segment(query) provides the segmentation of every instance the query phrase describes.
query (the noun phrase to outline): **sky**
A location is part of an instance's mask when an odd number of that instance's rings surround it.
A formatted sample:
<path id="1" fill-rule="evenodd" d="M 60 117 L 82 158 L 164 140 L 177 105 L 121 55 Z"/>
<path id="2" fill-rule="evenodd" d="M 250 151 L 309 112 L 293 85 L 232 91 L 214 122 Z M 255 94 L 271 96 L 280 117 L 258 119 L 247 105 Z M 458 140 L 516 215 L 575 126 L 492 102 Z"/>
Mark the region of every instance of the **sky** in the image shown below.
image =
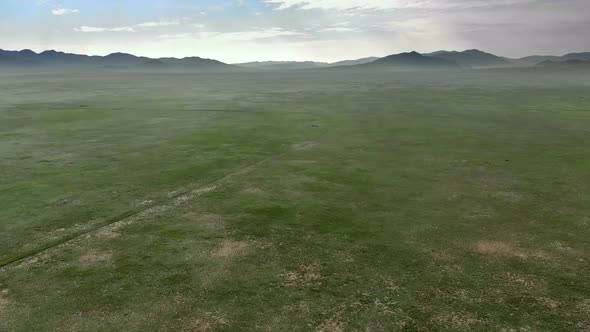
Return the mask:
<path id="1" fill-rule="evenodd" d="M 273 60 L 280 61 L 301 61 L 308 60 L 329 62 L 373 56 L 382 56 L 409 51 L 428 52 L 440 50 L 453 50 L 478 49 L 504 56 L 519 57 L 534 54 L 551 54 L 560 55 L 571 52 L 590 51 L 590 0 L 0 0 L 0 49 L 11 50 L 29 49 L 40 51 L 49 49 L 93 55 L 104 55 L 114 52 L 123 52 L 152 57 L 177 57 L 196 56 L 216 59 L 230 63 Z"/>

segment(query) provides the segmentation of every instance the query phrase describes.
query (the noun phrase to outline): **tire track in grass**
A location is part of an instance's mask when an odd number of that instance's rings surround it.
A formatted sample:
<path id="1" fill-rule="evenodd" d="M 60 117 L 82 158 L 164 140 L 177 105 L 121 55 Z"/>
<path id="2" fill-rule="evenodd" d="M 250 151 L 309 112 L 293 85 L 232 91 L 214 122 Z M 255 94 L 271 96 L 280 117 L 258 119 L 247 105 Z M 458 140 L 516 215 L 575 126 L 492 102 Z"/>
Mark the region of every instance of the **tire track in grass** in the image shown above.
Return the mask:
<path id="1" fill-rule="evenodd" d="M 141 214 L 176 201 L 182 201 L 183 197 L 191 198 L 192 194 L 198 196 L 199 194 L 212 191 L 216 189 L 225 182 L 234 177 L 249 171 L 254 168 L 270 160 L 279 158 L 293 152 L 301 150 L 301 146 L 312 147 L 316 143 L 308 142 L 290 145 L 299 147 L 296 149 L 290 149 L 277 154 L 266 157 L 253 163 L 238 167 L 232 171 L 219 178 L 214 179 L 194 188 L 187 189 L 176 193 L 164 199 L 145 205 L 140 208 L 132 209 L 107 219 L 103 222 L 97 225 L 68 235 L 56 240 L 48 242 L 30 250 L 21 253 L 12 257 L 7 258 L 0 261 L 0 269 L 38 255 L 56 247 L 61 246 L 91 233 L 105 228 L 115 224 L 123 222 Z"/>

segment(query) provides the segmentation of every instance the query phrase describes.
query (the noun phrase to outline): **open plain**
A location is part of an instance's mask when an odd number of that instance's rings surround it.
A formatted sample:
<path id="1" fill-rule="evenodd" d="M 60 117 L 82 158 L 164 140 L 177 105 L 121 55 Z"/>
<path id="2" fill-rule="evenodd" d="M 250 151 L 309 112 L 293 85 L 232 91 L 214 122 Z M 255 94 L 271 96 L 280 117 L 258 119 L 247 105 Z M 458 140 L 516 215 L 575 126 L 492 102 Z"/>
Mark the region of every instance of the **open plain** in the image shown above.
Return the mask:
<path id="1" fill-rule="evenodd" d="M 0 331 L 310 331 L 590 331 L 590 71 L 544 68 L 513 69 L 410 72 L 335 69 L 265 72 L 193 73 L 86 71 L 36 73 L 14 72 L 0 75 Z"/>

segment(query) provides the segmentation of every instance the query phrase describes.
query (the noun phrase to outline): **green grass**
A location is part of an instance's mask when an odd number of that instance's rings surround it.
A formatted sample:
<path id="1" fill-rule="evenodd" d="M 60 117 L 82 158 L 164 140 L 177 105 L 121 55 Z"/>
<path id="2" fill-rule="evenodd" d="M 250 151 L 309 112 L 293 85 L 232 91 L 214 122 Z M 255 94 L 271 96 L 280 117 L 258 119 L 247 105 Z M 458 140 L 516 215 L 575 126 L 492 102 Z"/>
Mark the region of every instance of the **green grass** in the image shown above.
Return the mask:
<path id="1" fill-rule="evenodd" d="M 407 73 L 343 72 L 329 70 L 315 72 L 215 74 L 75 73 L 64 75 L 0 75 L 0 262 L 7 265 L 0 268 L 0 330 L 25 331 L 267 330 L 278 331 L 587 331 L 590 327 L 590 243 L 590 82 L 588 72 L 478 71 L 455 73 Z"/>

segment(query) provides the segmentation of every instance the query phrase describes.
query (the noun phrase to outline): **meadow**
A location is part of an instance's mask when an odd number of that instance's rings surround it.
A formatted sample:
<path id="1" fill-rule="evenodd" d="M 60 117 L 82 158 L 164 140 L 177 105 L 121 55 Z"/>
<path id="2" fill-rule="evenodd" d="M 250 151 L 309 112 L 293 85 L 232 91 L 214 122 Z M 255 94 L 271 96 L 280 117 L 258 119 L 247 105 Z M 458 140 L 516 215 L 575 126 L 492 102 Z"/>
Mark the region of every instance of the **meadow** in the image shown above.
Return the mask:
<path id="1" fill-rule="evenodd" d="M 532 68 L 443 72 L 398 72 L 325 69 L 284 72 L 201 73 L 127 72 L 2 73 L 0 79 L 0 331 L 590 331 L 590 72 Z"/>

